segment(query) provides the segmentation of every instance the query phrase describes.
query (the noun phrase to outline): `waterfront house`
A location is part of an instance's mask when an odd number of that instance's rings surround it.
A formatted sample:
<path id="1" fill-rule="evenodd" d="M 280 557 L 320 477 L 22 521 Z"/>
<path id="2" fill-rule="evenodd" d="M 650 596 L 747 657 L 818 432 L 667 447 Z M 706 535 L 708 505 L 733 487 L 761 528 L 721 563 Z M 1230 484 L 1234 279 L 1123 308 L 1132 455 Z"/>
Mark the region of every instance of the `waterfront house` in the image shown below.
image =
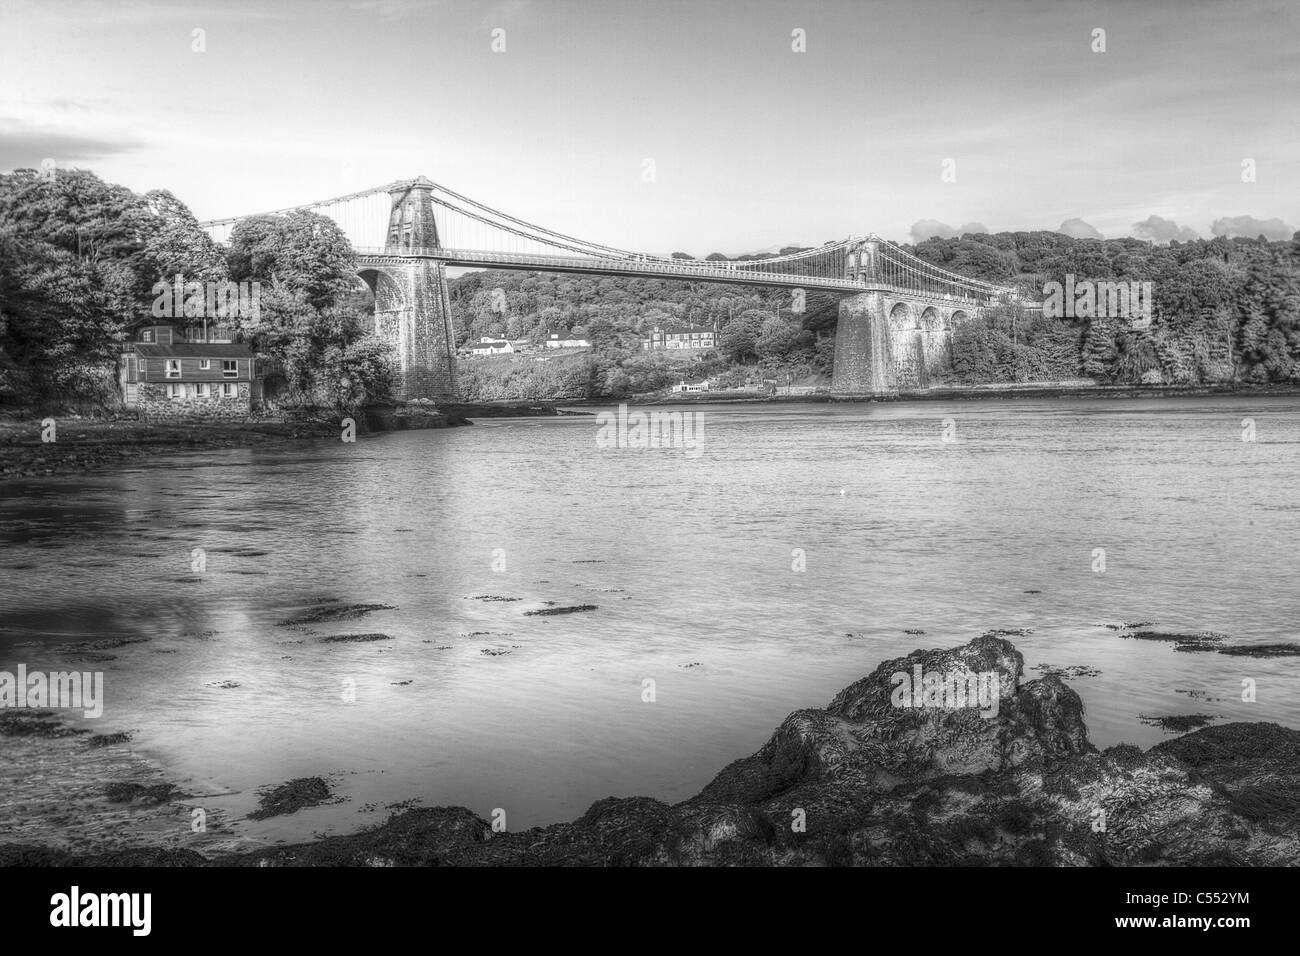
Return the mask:
<path id="1" fill-rule="evenodd" d="M 260 396 L 255 356 L 247 345 L 232 341 L 234 330 L 212 322 L 148 319 L 131 326 L 119 360 L 119 382 L 124 403 L 141 411 L 147 417 L 238 417 L 249 413 Z"/>
<path id="2" fill-rule="evenodd" d="M 656 326 L 642 338 L 642 346 L 644 350 L 669 349 L 687 349 L 704 350 L 716 348 L 716 331 L 710 328 L 692 325 L 679 325 L 665 328 Z"/>

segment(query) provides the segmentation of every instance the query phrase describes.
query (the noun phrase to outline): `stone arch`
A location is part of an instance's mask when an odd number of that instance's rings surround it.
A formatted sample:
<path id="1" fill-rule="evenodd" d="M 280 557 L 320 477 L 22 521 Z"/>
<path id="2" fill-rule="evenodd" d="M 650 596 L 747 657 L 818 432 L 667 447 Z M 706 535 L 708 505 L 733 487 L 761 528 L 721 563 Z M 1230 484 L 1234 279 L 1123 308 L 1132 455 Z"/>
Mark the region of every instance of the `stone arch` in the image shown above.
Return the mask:
<path id="1" fill-rule="evenodd" d="M 905 302 L 899 301 L 894 304 L 889 312 L 889 325 L 892 330 L 897 331 L 914 330 L 919 328 L 919 317 L 913 307 Z"/>
<path id="2" fill-rule="evenodd" d="M 945 319 L 945 329 L 953 329 L 959 324 L 966 321 L 969 317 L 965 311 L 959 309 L 954 311 Z"/>
<path id="3" fill-rule="evenodd" d="M 406 307 L 406 298 L 401 279 L 384 269 L 376 267 L 365 267 L 357 271 L 358 276 L 370 290 L 375 299 L 376 312 L 383 311 L 397 311 Z"/>
<path id="4" fill-rule="evenodd" d="M 401 281 L 385 269 L 373 267 L 359 269 L 357 275 L 369 289 L 374 297 L 374 309 L 375 333 L 385 341 L 397 342 L 402 315 L 407 308 L 406 294 Z"/>
<path id="5" fill-rule="evenodd" d="M 920 327 L 927 333 L 933 333 L 941 330 L 943 326 L 939 311 L 935 308 L 931 306 L 924 309 L 921 313 L 919 320 Z"/>

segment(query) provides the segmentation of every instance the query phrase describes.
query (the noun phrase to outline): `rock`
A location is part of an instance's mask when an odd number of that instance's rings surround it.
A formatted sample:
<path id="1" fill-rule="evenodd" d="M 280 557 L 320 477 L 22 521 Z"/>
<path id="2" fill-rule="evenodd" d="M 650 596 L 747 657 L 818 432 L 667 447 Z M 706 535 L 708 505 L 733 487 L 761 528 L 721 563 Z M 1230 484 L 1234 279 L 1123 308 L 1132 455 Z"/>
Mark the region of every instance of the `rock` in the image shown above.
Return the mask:
<path id="1" fill-rule="evenodd" d="M 874 866 L 973 865 L 1294 865 L 1300 858 L 1300 732 L 1268 723 L 1237 723 L 1204 728 L 1143 751 L 1126 744 L 1099 753 L 1087 738 L 1082 699 L 1054 673 L 1024 682 L 1023 657 L 1000 632 L 992 632 L 954 649 L 920 651 L 884 663 L 837 695 L 825 708 L 798 710 L 785 719 L 762 749 L 725 767 L 697 796 L 673 806 L 645 797 L 603 798 L 577 820 L 518 832 L 495 833 L 487 821 L 460 807 L 414 808 L 360 833 L 208 860 L 217 865 L 851 865 Z M 921 707 L 903 706 L 902 687 L 918 670 L 924 675 L 978 674 L 997 679 L 996 708 L 985 695 L 962 702 L 957 695 L 921 697 Z M 309 778 L 271 792 L 262 803 L 280 803 L 281 790 L 319 802 L 329 796 L 324 780 Z M 41 848 L 0 846 L 0 862 L 36 858 Z"/>
<path id="2" fill-rule="evenodd" d="M 249 814 L 249 819 L 258 820 L 290 813 L 326 802 L 331 798 L 331 791 L 327 782 L 318 776 L 307 778 L 297 778 L 277 787 L 269 789 L 260 795 L 259 809 Z"/>

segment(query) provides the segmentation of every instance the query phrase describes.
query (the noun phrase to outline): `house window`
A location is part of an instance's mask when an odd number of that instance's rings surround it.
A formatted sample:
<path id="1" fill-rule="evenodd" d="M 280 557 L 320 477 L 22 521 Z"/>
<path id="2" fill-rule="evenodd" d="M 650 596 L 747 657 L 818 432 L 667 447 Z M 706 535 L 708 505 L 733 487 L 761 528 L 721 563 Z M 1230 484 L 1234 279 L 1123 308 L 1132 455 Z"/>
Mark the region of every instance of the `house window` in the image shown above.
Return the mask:
<path id="1" fill-rule="evenodd" d="M 221 396 L 225 398 L 237 397 L 237 386 L 233 383 L 221 383 Z"/>
<path id="2" fill-rule="evenodd" d="M 167 378 L 179 378 L 181 375 L 181 363 L 179 359 L 166 359 L 166 370 L 165 374 Z"/>
<path id="3" fill-rule="evenodd" d="M 174 400 L 185 398 L 185 388 L 184 384 L 172 383 L 168 385 L 168 398 Z"/>
<path id="4" fill-rule="evenodd" d="M 144 343 L 150 343 L 154 342 L 154 331 L 151 329 L 141 331 L 140 341 Z"/>
<path id="5" fill-rule="evenodd" d="M 233 378 L 237 377 L 238 372 L 237 368 L 238 364 L 237 360 L 223 360 L 222 367 L 223 377 L 228 378 Z"/>
<path id="6" fill-rule="evenodd" d="M 201 359 L 199 362 L 199 366 L 200 370 L 211 370 L 211 359 Z"/>
<path id="7" fill-rule="evenodd" d="M 209 396 L 209 387 L 207 383 L 197 383 L 195 386 L 195 393 L 196 397 L 205 398 Z"/>

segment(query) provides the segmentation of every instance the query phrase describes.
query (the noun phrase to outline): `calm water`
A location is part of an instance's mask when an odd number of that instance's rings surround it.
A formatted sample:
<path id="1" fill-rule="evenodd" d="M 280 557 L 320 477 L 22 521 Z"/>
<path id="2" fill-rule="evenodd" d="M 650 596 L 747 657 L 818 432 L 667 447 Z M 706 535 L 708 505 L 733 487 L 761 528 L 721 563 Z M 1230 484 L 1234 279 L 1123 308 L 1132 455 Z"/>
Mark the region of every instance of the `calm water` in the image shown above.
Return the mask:
<path id="1" fill-rule="evenodd" d="M 594 418 L 486 421 L 472 428 L 391 434 L 301 448 L 208 452 L 94 477 L 0 486 L 1 669 L 68 667 L 56 643 L 126 636 L 150 639 L 116 649 L 106 671 L 107 711 L 94 730 L 136 729 L 135 746 L 212 806 L 239 818 L 256 805 L 255 788 L 304 775 L 326 775 L 347 801 L 239 828 L 248 838 L 289 839 L 373 823 L 365 805 L 409 800 L 507 811 L 511 829 L 574 817 L 602 795 L 646 794 L 674 802 L 693 794 L 729 761 L 756 750 L 791 709 L 822 704 L 883 660 L 921 646 L 954 646 L 992 627 L 1034 629 L 1016 641 L 1029 666 L 1091 665 L 1102 673 L 1071 680 L 1086 702 L 1093 742 L 1153 744 L 1164 735 L 1137 717 L 1197 712 L 1300 726 L 1300 659 L 1259 660 L 1174 652 L 1169 645 L 1119 639 L 1104 623 L 1155 621 L 1161 630 L 1226 632 L 1232 642 L 1300 642 L 1295 563 L 1300 399 L 1231 398 L 1135 401 L 1064 400 L 771 407 L 692 406 L 705 420 L 703 452 L 597 448 Z M 321 599 L 395 605 L 358 620 L 318 626 L 314 635 L 275 625 Z M 319 635 L 382 631 L 393 639 L 372 644 L 319 643 Z M 546 603 L 598 605 L 591 613 L 527 617 Z M 1240 702 L 1241 677 L 1257 679 L 1258 702 Z M 207 571 L 191 575 L 191 548 L 206 549 Z M 1254 418 L 1257 441 L 1242 442 L 1242 418 Z M 641 702 L 643 679 L 656 681 L 656 702 Z M 944 417 L 955 420 L 956 442 L 941 442 Z M 1106 549 L 1106 573 L 1093 571 L 1093 549 Z M 801 548 L 807 571 L 791 570 Z"/>

